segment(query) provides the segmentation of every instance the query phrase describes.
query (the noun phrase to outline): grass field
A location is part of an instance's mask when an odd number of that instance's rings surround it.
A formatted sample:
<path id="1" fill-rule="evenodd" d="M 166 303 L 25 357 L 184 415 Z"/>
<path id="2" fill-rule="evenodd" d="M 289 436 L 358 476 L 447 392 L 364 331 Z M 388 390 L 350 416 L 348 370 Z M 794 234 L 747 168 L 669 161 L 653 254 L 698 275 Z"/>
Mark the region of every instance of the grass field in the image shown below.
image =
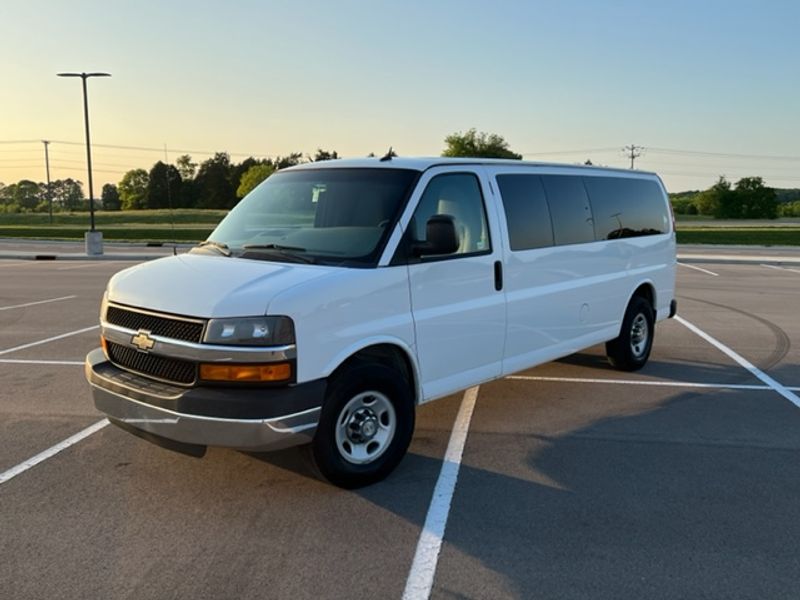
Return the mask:
<path id="1" fill-rule="evenodd" d="M 166 210 L 115 211 L 96 211 L 95 216 L 96 228 L 103 232 L 104 239 L 110 241 L 180 241 L 191 242 L 206 239 L 228 211 L 218 210 L 176 209 L 172 211 Z M 77 213 L 54 213 L 53 224 L 49 225 L 49 214 L 0 214 L 0 237 L 65 240 L 82 239 L 89 223 L 89 214 L 85 212 Z"/>
<path id="2" fill-rule="evenodd" d="M 171 212 L 167 210 L 157 210 L 96 212 L 96 225 L 107 241 L 174 241 L 191 242 L 206 239 L 211 233 L 216 225 L 228 212 L 223 210 L 177 209 Z M 677 221 L 677 243 L 694 244 L 769 245 L 800 245 L 800 224 L 773 221 L 737 223 L 733 221 L 709 223 L 705 225 L 697 218 Z M 89 213 L 56 213 L 54 217 L 54 224 L 49 226 L 47 214 L 0 214 L 0 237 L 39 239 L 81 239 L 88 228 Z"/>
<path id="3" fill-rule="evenodd" d="M 169 227 L 171 223 L 184 226 L 189 225 L 209 225 L 213 227 L 229 212 L 225 210 L 176 209 L 172 211 L 166 210 L 107 211 L 99 210 L 95 212 L 96 226 L 107 226 L 155 225 Z M 0 227 L 11 226 L 18 226 L 36 227 L 49 226 L 49 215 L 45 213 L 0 213 Z M 89 212 L 77 212 L 73 213 L 53 213 L 53 226 L 67 225 L 77 227 L 85 227 L 89 222 Z"/>
<path id="4" fill-rule="evenodd" d="M 800 246 L 800 227 L 759 227 L 737 228 L 699 228 L 683 229 L 679 227 L 676 232 L 678 244 L 701 244 L 734 245 L 790 246 Z"/>
<path id="5" fill-rule="evenodd" d="M 99 226 L 98 230 L 102 231 L 104 240 L 109 241 L 121 241 L 164 242 L 168 241 L 187 242 L 192 242 L 204 240 L 212 233 L 213 227 L 202 228 L 190 227 L 177 227 L 173 230 L 168 227 L 150 227 L 137 225 L 126 227 L 111 227 Z M 16 226 L 8 227 L 0 226 L 0 238 L 18 238 L 48 240 L 72 240 L 83 239 L 84 235 L 88 228 L 63 226 L 59 227 L 34 227 Z"/>

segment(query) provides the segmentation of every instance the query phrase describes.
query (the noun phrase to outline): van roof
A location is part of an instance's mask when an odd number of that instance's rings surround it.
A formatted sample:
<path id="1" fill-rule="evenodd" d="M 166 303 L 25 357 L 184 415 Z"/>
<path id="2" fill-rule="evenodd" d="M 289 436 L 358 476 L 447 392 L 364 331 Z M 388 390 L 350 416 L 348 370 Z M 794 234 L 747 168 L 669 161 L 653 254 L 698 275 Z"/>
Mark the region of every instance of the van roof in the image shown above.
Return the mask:
<path id="1" fill-rule="evenodd" d="M 376 157 L 369 157 L 365 158 L 338 159 L 300 164 L 285 170 L 323 169 L 330 168 L 398 168 L 422 171 L 435 166 L 460 165 L 511 166 L 556 167 L 575 169 L 584 169 L 588 171 L 605 171 L 631 175 L 657 175 L 653 172 L 618 168 L 572 164 L 527 161 L 503 159 L 472 158 L 428 157 L 394 157 L 389 160 L 382 160 Z"/>

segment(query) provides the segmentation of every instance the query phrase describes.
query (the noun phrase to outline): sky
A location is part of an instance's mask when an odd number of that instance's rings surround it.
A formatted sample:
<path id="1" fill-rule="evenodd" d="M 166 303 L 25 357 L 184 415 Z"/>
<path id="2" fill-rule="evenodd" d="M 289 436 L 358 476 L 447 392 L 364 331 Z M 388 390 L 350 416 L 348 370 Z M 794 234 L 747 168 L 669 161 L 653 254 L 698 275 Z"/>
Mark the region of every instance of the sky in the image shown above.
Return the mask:
<path id="1" fill-rule="evenodd" d="M 55 77 L 61 71 L 105 71 L 113 77 L 89 79 L 89 105 L 96 196 L 102 183 L 118 183 L 125 171 L 189 153 L 198 163 L 220 150 L 230 153 L 233 161 L 325 149 L 349 158 L 383 153 L 391 146 L 403 156 L 438 156 L 447 135 L 472 128 L 502 135 L 526 160 L 630 166 L 621 148 L 629 144 L 645 147 L 634 166 L 660 173 L 670 191 L 706 189 L 722 174 L 733 181 L 746 176 L 761 176 L 773 187 L 800 187 L 800 3 L 796 0 L 589 1 L 485 0 L 189 1 L 175 0 L 0 0 L 0 182 L 45 179 L 44 140 L 49 140 L 51 178 L 87 179 L 80 80 Z"/>

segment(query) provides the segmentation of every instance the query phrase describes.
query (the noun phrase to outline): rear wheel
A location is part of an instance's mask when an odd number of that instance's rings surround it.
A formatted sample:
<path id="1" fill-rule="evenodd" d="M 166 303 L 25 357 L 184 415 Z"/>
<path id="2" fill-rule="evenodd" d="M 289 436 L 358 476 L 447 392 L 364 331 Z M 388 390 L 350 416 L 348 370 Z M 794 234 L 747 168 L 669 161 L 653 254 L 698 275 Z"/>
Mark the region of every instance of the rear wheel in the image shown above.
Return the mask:
<path id="1" fill-rule="evenodd" d="M 635 296 L 631 300 L 624 316 L 619 337 L 606 343 L 606 352 L 609 361 L 615 368 L 626 371 L 634 371 L 640 369 L 646 364 L 651 351 L 654 335 L 654 315 L 653 308 L 647 300 L 639 296 Z"/>
<path id="2" fill-rule="evenodd" d="M 394 369 L 378 363 L 361 363 L 356 366 L 346 367 L 334 376 L 331 381 L 312 445 L 312 454 L 317 468 L 328 481 L 343 488 L 357 488 L 382 480 L 397 466 L 405 454 L 413 434 L 414 424 L 414 406 L 413 397 L 406 379 Z"/>

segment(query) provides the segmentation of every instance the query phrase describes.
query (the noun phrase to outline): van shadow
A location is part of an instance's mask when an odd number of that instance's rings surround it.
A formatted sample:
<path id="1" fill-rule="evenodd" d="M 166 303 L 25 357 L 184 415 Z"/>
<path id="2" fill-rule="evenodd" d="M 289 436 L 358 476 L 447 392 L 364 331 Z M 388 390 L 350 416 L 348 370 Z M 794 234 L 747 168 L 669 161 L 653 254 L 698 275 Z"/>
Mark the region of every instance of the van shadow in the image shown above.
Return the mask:
<path id="1" fill-rule="evenodd" d="M 697 382 L 732 384 L 748 383 L 759 384 L 758 380 L 739 366 L 733 363 L 719 363 L 710 361 L 694 360 L 690 362 L 662 360 L 651 357 L 648 361 L 646 370 L 639 372 L 649 377 L 661 379 L 666 381 Z M 602 372 L 615 373 L 615 380 L 620 378 L 620 371 L 611 366 L 605 356 L 591 353 L 576 353 L 546 364 L 552 369 L 554 364 L 557 369 L 567 367 L 580 367 Z M 537 367 L 524 373 L 528 374 L 540 374 L 543 367 Z"/>
<path id="2" fill-rule="evenodd" d="M 436 579 L 434 597 L 497 597 L 498 589 L 515 597 L 602 598 L 717 598 L 792 597 L 800 583 L 800 564 L 793 549 L 800 536 L 800 434 L 795 407 L 777 397 L 739 390 L 676 394 L 652 411 L 637 415 L 607 418 L 555 437 L 531 433 L 514 436 L 512 445 L 508 435 L 471 430 L 452 505 Z M 441 461 L 412 452 L 385 482 L 351 493 L 422 527 Z M 298 450 L 262 455 L 258 458 L 311 478 L 315 475 Z M 480 422 L 481 403 L 493 400 L 479 398 L 473 422 Z"/>

